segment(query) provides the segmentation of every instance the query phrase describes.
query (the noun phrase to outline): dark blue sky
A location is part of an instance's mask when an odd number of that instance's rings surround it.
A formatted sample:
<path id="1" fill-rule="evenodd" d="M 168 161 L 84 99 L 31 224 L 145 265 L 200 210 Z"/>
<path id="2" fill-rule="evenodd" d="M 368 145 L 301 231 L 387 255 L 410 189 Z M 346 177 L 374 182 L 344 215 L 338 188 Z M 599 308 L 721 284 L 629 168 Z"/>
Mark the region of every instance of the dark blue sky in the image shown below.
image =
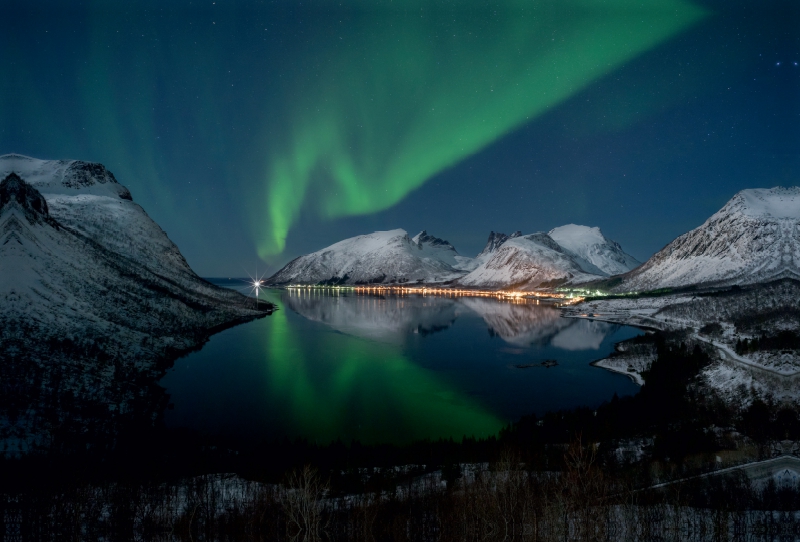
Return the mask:
<path id="1" fill-rule="evenodd" d="M 734 193 L 743 188 L 800 185 L 800 9 L 797 2 L 679 2 L 663 1 L 680 21 L 674 25 L 643 2 L 627 0 L 553 2 L 536 12 L 525 2 L 456 9 L 440 1 L 433 13 L 424 3 L 410 2 L 402 9 L 362 0 L 336 8 L 321 0 L 298 8 L 292 3 L 183 2 L 165 12 L 157 3 L 126 3 L 122 9 L 107 3 L 13 5 L 0 22 L 2 74 L 0 81 L 0 153 L 16 152 L 42 158 L 73 158 L 103 162 L 178 245 L 197 272 L 205 276 L 241 275 L 257 266 L 274 270 L 291 258 L 356 234 L 401 227 L 413 234 L 422 229 L 451 241 L 463 255 L 480 251 L 490 230 L 534 232 L 572 222 L 597 227 L 642 260 L 719 209 Z"/>

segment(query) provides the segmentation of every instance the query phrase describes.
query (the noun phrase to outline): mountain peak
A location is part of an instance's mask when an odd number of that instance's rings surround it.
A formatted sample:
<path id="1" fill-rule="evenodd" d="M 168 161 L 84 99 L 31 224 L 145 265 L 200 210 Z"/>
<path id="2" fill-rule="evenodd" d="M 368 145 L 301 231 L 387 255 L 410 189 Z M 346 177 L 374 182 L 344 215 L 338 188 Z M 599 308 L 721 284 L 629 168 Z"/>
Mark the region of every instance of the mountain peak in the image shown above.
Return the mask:
<path id="1" fill-rule="evenodd" d="M 623 251 L 622 247 L 616 242 L 605 237 L 599 227 L 594 227 L 572 224 L 569 224 L 552 229 L 548 234 L 555 242 L 605 274 L 614 275 L 625 273 L 638 266 L 641 262 Z M 583 266 L 586 270 L 591 269 Z"/>
<path id="2" fill-rule="evenodd" d="M 458 284 L 469 287 L 486 288 L 511 288 L 524 290 L 571 281 L 588 281 L 599 277 L 600 271 L 588 264 L 581 262 L 570 252 L 562 247 L 545 232 L 538 232 L 534 234 L 509 236 L 502 240 L 488 256 L 484 256 L 477 267 L 464 277 L 458 280 Z M 583 266 L 592 268 L 594 272 L 584 270 Z"/>
<path id="3" fill-rule="evenodd" d="M 411 241 L 404 229 L 386 231 L 379 231 L 343 240 L 320 250 L 294 259 L 267 280 L 267 284 L 286 284 L 295 283 L 318 284 L 396 284 L 424 282 L 442 282 L 462 275 L 447 260 L 456 261 L 457 252 L 449 243 L 428 235 L 424 230 Z"/>
<path id="4" fill-rule="evenodd" d="M 800 187 L 776 187 L 769 189 L 750 189 L 740 191 L 718 211 L 697 228 L 680 236 L 638 268 L 623 276 L 623 282 L 614 288 L 618 291 L 645 290 L 670 287 L 675 288 L 693 285 L 717 286 L 750 284 L 786 278 L 800 279 L 800 236 L 796 225 L 800 215 Z"/>
<path id="5" fill-rule="evenodd" d="M 18 154 L 8 154 L 0 156 L 0 179 L 11 173 L 15 173 L 29 184 L 44 194 L 73 194 L 78 193 L 108 196 L 128 200 L 132 200 L 129 190 L 118 183 L 113 173 L 102 164 L 98 163 L 79 160 L 42 160 Z"/>
<path id="6" fill-rule="evenodd" d="M 746 189 L 739 192 L 718 212 L 722 213 L 739 212 L 747 216 L 756 217 L 766 217 L 790 219 L 800 219 L 800 187 L 774 187 L 770 189 Z"/>
<path id="7" fill-rule="evenodd" d="M 592 227 L 574 224 L 569 224 L 554 228 L 548 233 L 554 239 L 560 238 L 561 239 L 574 238 L 578 237 L 583 239 L 590 238 L 597 241 L 605 241 L 606 239 L 603 235 L 599 227 Z"/>
<path id="8" fill-rule="evenodd" d="M 0 183 L 0 214 L 2 214 L 7 207 L 13 206 L 21 208 L 28 218 L 34 220 L 41 217 L 48 218 L 49 214 L 47 203 L 43 196 L 34 188 L 15 173 L 9 173 Z"/>
<path id="9" fill-rule="evenodd" d="M 445 240 L 428 234 L 426 230 L 422 230 L 422 231 L 412 238 L 412 241 L 418 245 L 427 245 L 433 247 L 453 247 L 449 242 Z"/>
<path id="10" fill-rule="evenodd" d="M 519 237 L 523 234 L 518 230 L 510 235 L 507 235 L 503 233 L 491 231 L 490 232 L 487 242 L 483 250 L 478 255 L 479 257 L 490 254 L 495 251 L 508 240 Z"/>

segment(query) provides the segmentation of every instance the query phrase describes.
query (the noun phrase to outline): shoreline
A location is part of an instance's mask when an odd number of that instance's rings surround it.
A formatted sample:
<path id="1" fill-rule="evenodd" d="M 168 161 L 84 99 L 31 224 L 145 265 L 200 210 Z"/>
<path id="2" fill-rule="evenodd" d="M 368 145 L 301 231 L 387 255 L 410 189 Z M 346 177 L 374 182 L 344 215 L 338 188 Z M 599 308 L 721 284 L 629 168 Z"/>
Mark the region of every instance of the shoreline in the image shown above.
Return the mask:
<path id="1" fill-rule="evenodd" d="M 615 373 L 627 376 L 629 378 L 636 384 L 641 387 L 645 384 L 645 382 L 641 375 L 637 372 L 631 372 L 610 364 L 609 362 L 613 361 L 614 358 L 606 357 L 589 363 L 590 366 L 597 367 Z"/>

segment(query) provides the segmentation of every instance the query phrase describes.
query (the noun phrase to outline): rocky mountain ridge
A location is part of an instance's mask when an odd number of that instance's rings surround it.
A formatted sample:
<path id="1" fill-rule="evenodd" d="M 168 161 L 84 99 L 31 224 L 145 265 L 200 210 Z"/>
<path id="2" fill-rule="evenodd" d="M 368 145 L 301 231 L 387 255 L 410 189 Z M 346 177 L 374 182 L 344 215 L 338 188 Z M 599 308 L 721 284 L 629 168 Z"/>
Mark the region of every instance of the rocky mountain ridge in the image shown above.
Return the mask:
<path id="1" fill-rule="evenodd" d="M 507 289 L 528 290 L 544 286 L 553 286 L 570 282 L 585 282 L 603 276 L 601 271 L 588 262 L 581 261 L 572 253 L 563 248 L 544 232 L 541 232 L 509 239 L 492 253 L 490 258 L 456 282 L 463 286 L 484 289 Z"/>
<path id="2" fill-rule="evenodd" d="M 492 231 L 483 250 L 474 259 L 461 256 L 452 245 L 423 231 L 410 240 L 403 230 L 394 230 L 406 238 L 404 249 L 414 263 L 401 268 L 389 262 L 400 260 L 388 249 L 381 255 L 374 251 L 367 268 L 362 260 L 344 255 L 333 257 L 339 250 L 356 250 L 361 237 L 343 241 L 314 254 L 300 257 L 270 279 L 272 284 L 333 282 L 339 284 L 445 283 L 463 287 L 486 289 L 531 289 L 584 284 L 589 287 L 614 292 L 626 292 L 695 286 L 716 287 L 762 283 L 785 278 L 800 279 L 800 187 L 742 190 L 701 226 L 677 238 L 643 264 L 623 250 L 619 243 L 605 237 L 600 229 L 571 224 L 524 236 L 519 230 L 510 236 Z M 327 267 L 322 263 L 332 258 L 344 265 Z"/>
<path id="3" fill-rule="evenodd" d="M 314 253 L 298 257 L 267 280 L 270 285 L 301 284 L 450 284 L 463 287 L 497 289 L 514 287 L 531 289 L 546 284 L 583 282 L 610 275 L 603 268 L 614 270 L 620 268 L 629 269 L 639 262 L 624 252 L 618 244 L 605 238 L 598 228 L 570 225 L 554 229 L 574 250 L 563 247 L 547 233 L 541 232 L 525 236 L 519 231 L 509 235 L 492 231 L 483 250 L 474 258 L 462 257 L 449 242 L 431 235 L 425 230 L 411 238 L 401 229 L 359 236 L 341 241 Z M 602 268 L 591 262 L 596 261 Z"/>
<path id="4" fill-rule="evenodd" d="M 652 290 L 663 288 L 678 288 L 697 285 L 713 287 L 762 283 L 785 278 L 800 279 L 800 187 L 776 187 L 771 189 L 751 189 L 740 191 L 717 212 L 697 228 L 678 237 L 636 269 L 620 276 L 610 290 L 619 292 Z"/>

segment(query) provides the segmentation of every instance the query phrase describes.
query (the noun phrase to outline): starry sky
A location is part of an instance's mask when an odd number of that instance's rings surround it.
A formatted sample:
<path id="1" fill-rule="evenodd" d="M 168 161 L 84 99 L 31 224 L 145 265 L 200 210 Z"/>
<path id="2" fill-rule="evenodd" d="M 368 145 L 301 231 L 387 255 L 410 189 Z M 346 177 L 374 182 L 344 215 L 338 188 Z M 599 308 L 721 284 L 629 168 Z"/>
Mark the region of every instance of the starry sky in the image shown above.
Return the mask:
<path id="1" fill-rule="evenodd" d="M 572 222 L 597 227 L 642 261 L 683 232 L 699 225 L 741 188 L 800 185 L 800 8 L 797 1 L 675 0 L 387 0 L 231 1 L 26 2 L 12 0 L 0 22 L 0 153 L 15 152 L 41 158 L 90 160 L 104 163 L 178 246 L 197 273 L 207 277 L 273 272 L 292 258 L 348 237 L 383 229 L 405 228 L 411 236 L 422 229 L 452 242 L 461 254 L 473 257 L 483 246 L 490 231 L 532 233 Z"/>

